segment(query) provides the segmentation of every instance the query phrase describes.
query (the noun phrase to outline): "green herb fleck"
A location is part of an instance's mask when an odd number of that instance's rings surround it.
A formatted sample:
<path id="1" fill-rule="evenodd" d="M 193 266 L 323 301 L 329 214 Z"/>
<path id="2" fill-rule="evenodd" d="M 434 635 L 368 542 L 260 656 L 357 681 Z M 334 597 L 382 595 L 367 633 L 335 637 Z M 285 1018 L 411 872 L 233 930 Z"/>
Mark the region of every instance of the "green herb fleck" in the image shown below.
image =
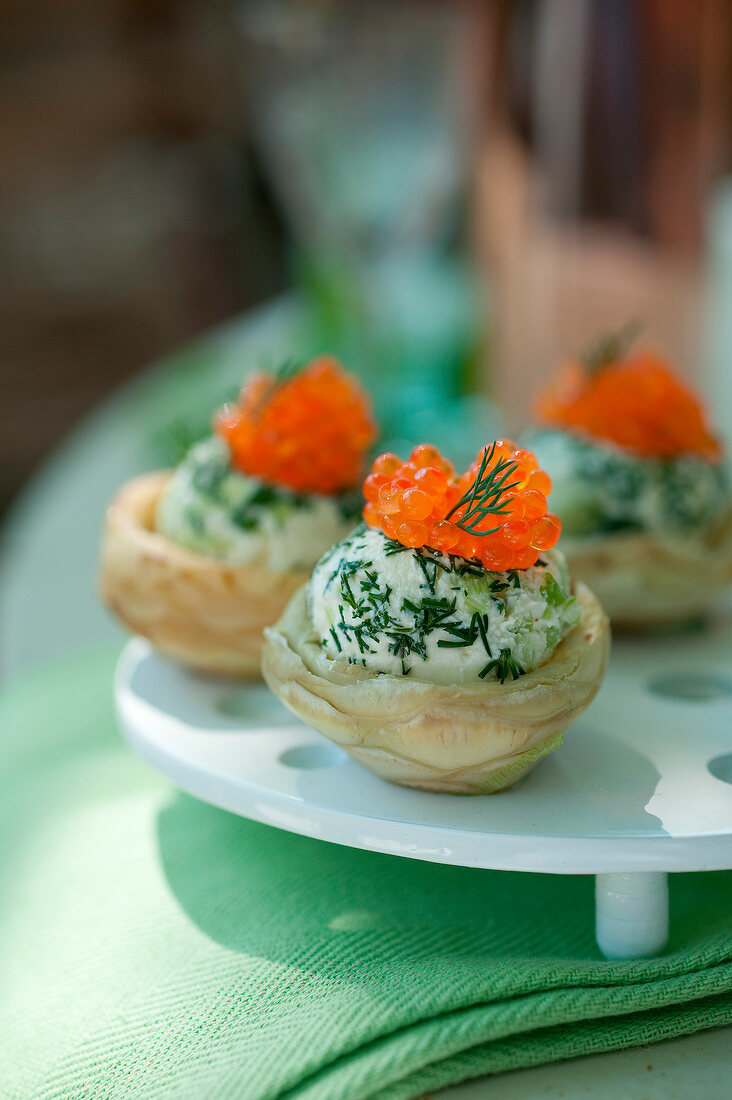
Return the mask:
<path id="1" fill-rule="evenodd" d="M 644 326 L 644 322 L 636 316 L 615 332 L 605 333 L 598 337 L 593 342 L 580 356 L 580 361 L 587 371 L 593 372 L 619 361 L 626 355 Z"/>
<path id="2" fill-rule="evenodd" d="M 497 678 L 503 685 L 510 675 L 515 681 L 526 672 L 512 657 L 510 649 L 505 648 L 500 651 L 499 657 L 492 660 L 486 664 L 479 674 L 481 679 L 485 678 L 489 672 L 495 670 Z"/>

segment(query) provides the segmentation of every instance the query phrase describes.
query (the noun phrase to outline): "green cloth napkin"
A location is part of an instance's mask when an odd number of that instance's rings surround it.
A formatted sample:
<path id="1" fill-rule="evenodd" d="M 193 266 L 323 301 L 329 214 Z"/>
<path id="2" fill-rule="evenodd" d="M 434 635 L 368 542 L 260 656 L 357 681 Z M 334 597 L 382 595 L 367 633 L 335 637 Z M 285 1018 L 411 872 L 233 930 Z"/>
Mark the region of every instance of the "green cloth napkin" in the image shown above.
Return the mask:
<path id="1" fill-rule="evenodd" d="M 329 845 L 245 821 L 184 796 L 130 753 L 116 734 L 110 698 L 114 655 L 109 650 L 70 658 L 6 692 L 0 704 L 0 1093 L 4 1100 L 90 1097 L 339 1100 L 408 1098 L 466 1078 L 693 1032 L 732 1021 L 732 873 L 671 876 L 671 943 L 663 958 L 625 963 L 602 961 L 593 942 L 593 879 L 480 871 L 429 864 Z"/>

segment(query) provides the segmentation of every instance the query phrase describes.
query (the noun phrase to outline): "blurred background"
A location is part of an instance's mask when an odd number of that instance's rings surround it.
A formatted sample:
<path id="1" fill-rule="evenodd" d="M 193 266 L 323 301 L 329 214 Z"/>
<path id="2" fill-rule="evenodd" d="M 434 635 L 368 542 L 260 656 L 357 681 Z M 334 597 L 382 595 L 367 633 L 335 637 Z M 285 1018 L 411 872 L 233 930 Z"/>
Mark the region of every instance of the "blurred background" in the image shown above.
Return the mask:
<path id="1" fill-rule="evenodd" d="M 141 464 L 169 463 L 206 424 L 211 410 L 252 367 L 294 352 L 333 350 L 373 388 L 389 442 L 429 436 L 460 458 L 502 423 L 514 431 L 527 418 L 533 386 L 602 330 L 641 316 L 647 332 L 724 410 L 732 408 L 732 194 L 730 150 L 732 4 L 719 0 L 294 0 L 6 0 L 0 15 L 2 133 L 0 231 L 2 370 L 0 506 L 5 508 L 42 460 L 106 398 L 162 357 L 164 377 L 132 429 Z M 193 339 L 224 322 L 213 338 Z"/>

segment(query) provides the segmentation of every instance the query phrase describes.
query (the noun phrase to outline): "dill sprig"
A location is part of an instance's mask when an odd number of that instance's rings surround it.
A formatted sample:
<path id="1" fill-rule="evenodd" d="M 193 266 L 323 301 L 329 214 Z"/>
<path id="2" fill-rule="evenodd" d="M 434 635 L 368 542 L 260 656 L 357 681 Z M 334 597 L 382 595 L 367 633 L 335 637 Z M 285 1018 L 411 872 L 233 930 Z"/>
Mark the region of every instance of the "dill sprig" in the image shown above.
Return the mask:
<path id="1" fill-rule="evenodd" d="M 601 334 L 580 356 L 580 361 L 587 371 L 591 373 L 618 361 L 624 357 L 644 327 L 644 321 L 637 317 L 630 320 L 615 332 Z"/>
<path id="2" fill-rule="evenodd" d="M 479 674 L 480 678 L 484 678 L 491 671 L 495 669 L 497 679 L 503 684 L 510 675 L 515 680 L 526 672 L 512 657 L 510 649 L 505 648 L 500 651 L 500 656 L 488 662 Z"/>
<path id="3" fill-rule="evenodd" d="M 266 368 L 265 372 L 270 375 L 278 385 L 282 385 L 289 381 L 303 369 L 306 364 L 301 360 L 293 358 L 289 358 L 284 360 L 273 368 Z"/>
<path id="4" fill-rule="evenodd" d="M 449 520 L 460 509 L 465 508 L 463 515 L 454 521 L 456 526 L 467 532 L 479 537 L 495 533 L 500 529 L 500 525 L 487 528 L 482 527 L 488 516 L 506 516 L 510 510 L 501 506 L 510 503 L 511 499 L 500 501 L 504 494 L 519 485 L 520 481 L 509 480 L 518 467 L 517 461 L 502 458 L 493 466 L 489 465 L 495 456 L 496 442 L 489 448 L 485 447 L 476 478 L 471 487 L 457 502 L 445 517 Z"/>
<path id="5" fill-rule="evenodd" d="M 268 384 L 259 401 L 253 414 L 258 418 L 262 416 L 264 412 L 280 389 L 294 379 L 307 365 L 304 361 L 293 358 L 288 358 L 273 366 L 264 364 L 259 370 L 268 378 Z"/>

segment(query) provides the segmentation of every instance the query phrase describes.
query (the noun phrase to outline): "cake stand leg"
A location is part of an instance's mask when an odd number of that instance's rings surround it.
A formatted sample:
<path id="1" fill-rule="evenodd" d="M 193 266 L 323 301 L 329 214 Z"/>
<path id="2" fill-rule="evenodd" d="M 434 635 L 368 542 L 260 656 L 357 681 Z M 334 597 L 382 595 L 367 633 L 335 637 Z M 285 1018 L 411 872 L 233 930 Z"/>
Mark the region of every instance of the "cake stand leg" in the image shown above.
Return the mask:
<path id="1" fill-rule="evenodd" d="M 668 887 L 667 874 L 663 872 L 633 872 L 629 873 L 605 873 L 596 875 L 596 941 L 603 955 L 609 959 L 637 958 L 657 954 L 665 946 L 668 936 Z"/>

